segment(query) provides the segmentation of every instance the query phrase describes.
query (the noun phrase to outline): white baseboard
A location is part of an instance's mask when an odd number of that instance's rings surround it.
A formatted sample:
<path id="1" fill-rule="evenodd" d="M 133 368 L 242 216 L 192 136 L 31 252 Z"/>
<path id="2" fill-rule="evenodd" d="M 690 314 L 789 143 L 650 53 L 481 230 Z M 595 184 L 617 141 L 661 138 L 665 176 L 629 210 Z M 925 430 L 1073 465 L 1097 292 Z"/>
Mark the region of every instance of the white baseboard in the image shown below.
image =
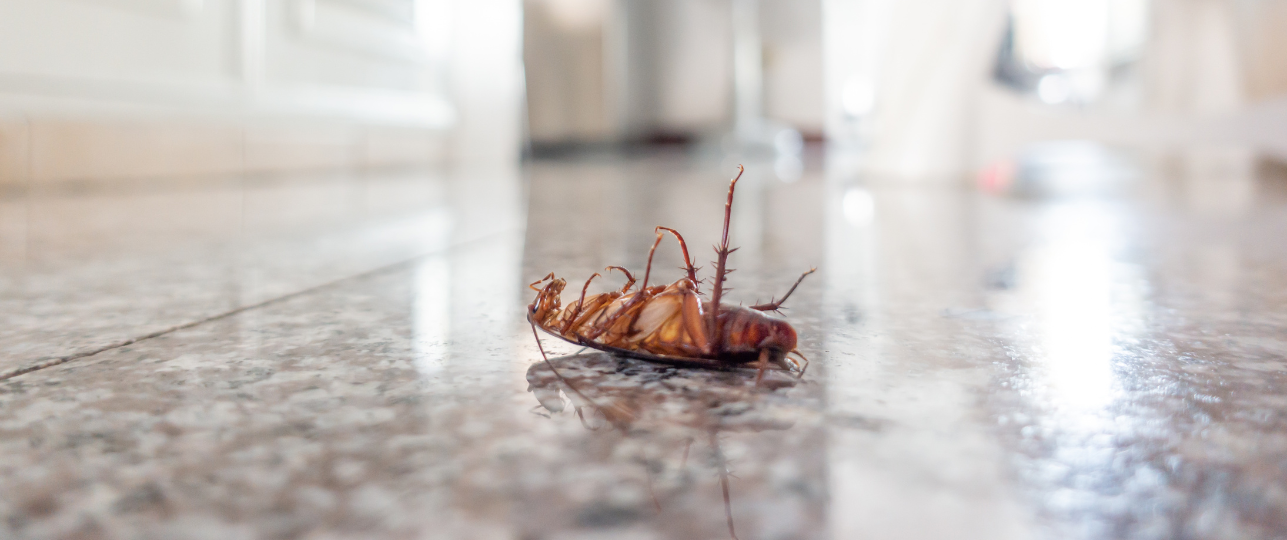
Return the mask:
<path id="1" fill-rule="evenodd" d="M 439 164 L 446 160 L 448 133 L 437 129 L 395 127 L 336 121 L 280 121 L 144 116 L 78 117 L 13 115 L 0 118 L 0 184 L 33 186 L 74 181 L 177 177 L 265 172 Z"/>

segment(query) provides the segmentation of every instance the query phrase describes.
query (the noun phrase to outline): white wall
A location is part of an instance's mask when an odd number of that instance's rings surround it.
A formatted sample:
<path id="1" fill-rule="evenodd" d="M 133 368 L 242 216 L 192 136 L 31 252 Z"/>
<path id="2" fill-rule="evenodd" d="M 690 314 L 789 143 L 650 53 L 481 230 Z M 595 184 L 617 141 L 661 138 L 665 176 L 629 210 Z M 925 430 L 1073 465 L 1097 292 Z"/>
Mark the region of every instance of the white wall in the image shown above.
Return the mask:
<path id="1" fill-rule="evenodd" d="M 173 107 L 202 112 L 289 118 L 299 116 L 362 120 L 409 127 L 445 128 L 452 123 L 452 111 L 445 90 L 445 48 L 433 50 L 433 38 L 417 27 L 416 8 L 425 3 L 412 0 L 178 0 L 44 1 L 4 0 L 0 2 L 0 90 L 8 107 L 38 102 L 50 109 L 80 105 L 128 105 L 159 108 Z"/>
<path id="2" fill-rule="evenodd" d="M 441 162 L 452 153 L 460 116 L 456 95 L 458 79 L 491 80 L 493 109 L 512 113 L 498 129 L 517 132 L 521 97 L 520 28 L 503 17 L 517 24 L 522 10 L 518 0 L 483 2 L 445 0 L 0 0 L 0 182 L 177 175 Z M 460 34 L 452 30 L 481 6 L 502 23 Z M 492 54 L 488 63 L 457 70 L 456 56 L 478 56 L 498 47 L 509 47 L 508 54 Z M 512 141 L 506 149 L 516 157 L 519 143 Z"/>
<path id="3" fill-rule="evenodd" d="M 787 124 L 809 135 L 821 135 L 825 124 L 822 16 L 822 0 L 761 0 L 760 22 L 764 47 L 764 115 L 768 118 Z"/>
<path id="4" fill-rule="evenodd" d="M 909 178 L 933 182 L 955 182 L 972 164 L 970 136 L 976 124 L 976 103 L 986 83 L 1005 23 L 1005 0 L 825 0 L 824 7 L 827 84 L 827 135 L 836 151 L 861 153 L 861 171 L 874 176 Z"/>

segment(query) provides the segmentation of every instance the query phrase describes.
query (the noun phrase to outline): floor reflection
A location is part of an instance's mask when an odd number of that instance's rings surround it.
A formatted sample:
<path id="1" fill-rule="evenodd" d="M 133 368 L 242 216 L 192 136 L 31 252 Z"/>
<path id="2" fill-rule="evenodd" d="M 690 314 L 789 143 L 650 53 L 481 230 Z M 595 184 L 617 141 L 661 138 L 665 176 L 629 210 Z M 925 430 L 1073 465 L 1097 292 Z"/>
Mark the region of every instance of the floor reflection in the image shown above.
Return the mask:
<path id="1" fill-rule="evenodd" d="M 692 492 L 707 489 L 701 477 L 717 476 L 729 535 L 736 539 L 739 520 L 732 504 L 738 493 L 730 477 L 737 478 L 720 440 L 727 433 L 749 434 L 790 429 L 802 415 L 802 404 L 780 392 L 799 383 L 794 377 L 770 372 L 758 388 L 752 373 L 681 369 L 598 353 L 587 353 L 560 357 L 531 365 L 526 375 L 530 390 L 539 403 L 536 409 L 552 415 L 574 414 L 584 428 L 592 431 L 611 430 L 616 438 L 613 443 L 643 469 L 656 520 L 673 519 L 682 512 L 683 498 Z M 709 530 L 711 516 L 707 515 L 691 525 L 695 530 Z"/>
<path id="2" fill-rule="evenodd" d="M 1003 427 L 1018 424 L 1019 436 L 1031 443 L 1041 445 L 1046 458 L 1029 463 L 1023 473 L 1060 486 L 1041 495 L 1042 505 L 1049 513 L 1082 515 L 1080 534 L 1099 535 L 1108 531 L 1100 528 L 1097 503 L 1086 504 L 1100 496 L 1096 492 L 1119 481 L 1115 477 L 1120 437 L 1130 437 L 1130 424 L 1119 415 L 1125 400 L 1129 401 L 1129 360 L 1122 353 L 1138 342 L 1145 313 L 1146 280 L 1140 267 L 1130 262 L 1132 235 L 1124 208 L 1118 204 L 1091 199 L 1047 203 L 1036 212 L 1030 226 L 1035 241 L 1016 254 L 1010 284 L 992 293 L 990 303 L 997 311 L 1015 315 L 1001 323 L 1003 334 L 1011 337 L 1010 352 L 1022 367 L 1020 375 L 1002 383 L 1018 392 L 1035 418 L 1007 413 L 999 418 Z"/>
<path id="3" fill-rule="evenodd" d="M 1122 260 L 1129 234 L 1120 206 L 1095 202 L 1073 202 L 1043 208 L 1034 224 L 1039 241 L 1017 255 L 1012 289 L 994 294 L 994 304 L 1000 312 L 1031 314 L 1030 318 L 1015 323 L 1033 325 L 1022 334 L 1040 366 L 1042 380 L 1033 399 L 1070 415 L 1068 420 L 1106 407 L 1121 390 L 1113 371 L 1114 346 L 1136 340 L 1144 310 L 1144 282 L 1140 267 Z"/>
<path id="4" fill-rule="evenodd" d="M 1026 202 L 991 200 L 989 204 L 1010 207 L 1012 215 L 992 219 L 983 232 L 996 235 L 1003 224 L 1029 231 L 1021 240 L 1010 239 L 1011 276 L 986 295 L 990 308 L 1010 316 L 983 331 L 997 333 L 1006 357 L 990 398 L 1002 440 L 1015 454 L 1010 460 L 1042 531 L 1056 538 L 1222 538 L 1263 537 L 1283 528 L 1280 492 L 1264 478 L 1279 478 L 1283 442 L 1269 434 L 1280 422 L 1251 413 L 1267 406 L 1262 390 L 1280 385 L 1283 371 L 1263 369 L 1264 350 L 1239 349 L 1238 335 L 1257 334 L 1282 326 L 1272 307 L 1281 285 L 1261 278 L 1281 268 L 1281 259 L 1247 255 L 1268 250 L 1264 241 L 1282 228 L 1261 216 L 1245 194 L 1266 187 L 1248 180 L 1243 166 L 1214 176 L 1192 166 L 1162 170 L 1148 197 L 1061 196 Z M 1281 202 L 1265 196 L 1257 204 L 1280 208 Z M 1195 184 L 1207 190 L 1194 200 Z M 1180 160 L 1191 165 L 1200 155 Z"/>
<path id="5" fill-rule="evenodd" d="M 450 352 L 451 326 L 451 278 L 449 261 L 438 256 L 422 262 L 416 270 L 414 281 L 415 292 L 412 324 L 414 329 L 413 342 L 416 366 L 423 376 L 429 376 L 441 369 Z"/>

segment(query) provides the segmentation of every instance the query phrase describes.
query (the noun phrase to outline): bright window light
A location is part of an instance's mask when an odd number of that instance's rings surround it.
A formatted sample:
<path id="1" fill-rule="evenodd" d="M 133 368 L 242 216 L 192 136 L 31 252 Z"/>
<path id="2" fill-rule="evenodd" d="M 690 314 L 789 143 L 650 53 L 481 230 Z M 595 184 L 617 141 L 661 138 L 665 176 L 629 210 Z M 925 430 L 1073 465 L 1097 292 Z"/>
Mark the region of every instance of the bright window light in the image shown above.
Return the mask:
<path id="1" fill-rule="evenodd" d="M 1100 65 L 1107 57 L 1109 13 L 1109 0 L 1014 0 L 1012 9 L 1015 21 L 1016 45 L 1022 57 L 1038 68 L 1067 70 L 1091 68 Z"/>
<path id="2" fill-rule="evenodd" d="M 1147 37 L 1148 0 L 1013 0 L 1012 7 L 1015 29 L 1015 42 L 1018 54 L 1034 67 L 1040 69 L 1077 70 L 1089 69 L 1132 60 L 1138 56 Z"/>

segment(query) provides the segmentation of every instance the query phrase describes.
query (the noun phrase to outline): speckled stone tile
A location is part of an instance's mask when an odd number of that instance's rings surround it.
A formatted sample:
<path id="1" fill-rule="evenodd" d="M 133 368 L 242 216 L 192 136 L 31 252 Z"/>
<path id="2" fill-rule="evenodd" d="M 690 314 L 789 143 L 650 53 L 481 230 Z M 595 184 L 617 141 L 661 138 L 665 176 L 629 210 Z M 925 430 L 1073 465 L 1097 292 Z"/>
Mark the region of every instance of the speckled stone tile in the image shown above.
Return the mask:
<path id="1" fill-rule="evenodd" d="M 1164 182 L 1109 196 L 1009 198 L 949 188 L 863 184 L 845 176 L 809 174 L 792 184 L 753 174 L 744 179 L 734 217 L 734 302 L 777 295 L 807 265 L 820 267 L 787 304 L 812 367 L 802 381 L 779 377 L 755 389 L 748 374 L 680 370 L 579 351 L 550 337 L 543 339 L 564 382 L 544 363 L 522 318 L 530 282 L 552 271 L 574 283 L 612 263 L 641 269 L 656 224 L 677 227 L 696 250 L 716 237 L 727 166 L 668 160 L 532 164 L 524 238 L 502 236 L 121 348 L 0 382 L 0 535 L 24 538 L 727 538 L 730 514 L 739 538 L 1274 538 L 1287 535 L 1287 421 L 1282 394 L 1287 372 L 1287 203 L 1276 183 L 1256 184 L 1257 196 L 1214 210 Z M 678 278 L 676 247 L 659 247 L 656 280 Z"/>
<path id="2" fill-rule="evenodd" d="M 4 382 L 0 393 L 4 463 L 0 468 L 2 526 L 8 536 L 202 537 L 281 537 L 347 535 L 446 537 L 532 537 L 559 531 L 628 530 L 642 537 L 719 537 L 726 527 L 718 473 L 721 459 L 734 474 L 731 511 L 744 531 L 787 530 L 795 537 L 820 537 L 825 530 L 825 465 L 819 384 L 775 378 L 777 390 L 755 390 L 751 373 L 690 372 L 597 355 L 555 359 L 583 393 L 564 396 L 543 366 L 514 299 L 517 287 L 496 287 L 489 278 L 516 277 L 516 242 L 478 246 L 450 259 L 431 258 L 414 268 L 393 271 Z M 425 327 L 433 318 L 445 298 L 451 327 Z"/>
<path id="3" fill-rule="evenodd" d="M 432 171 L 261 178 L 254 177 L 137 185 L 95 185 L 52 192 L 35 191 L 5 201 L 19 219 L 6 220 L 0 246 L 0 376 L 268 300 L 491 235 L 521 230 L 516 172 L 510 171 L 463 171 L 450 175 Z M 498 208 L 507 219 L 483 220 L 469 216 L 470 212 L 495 215 Z"/>

